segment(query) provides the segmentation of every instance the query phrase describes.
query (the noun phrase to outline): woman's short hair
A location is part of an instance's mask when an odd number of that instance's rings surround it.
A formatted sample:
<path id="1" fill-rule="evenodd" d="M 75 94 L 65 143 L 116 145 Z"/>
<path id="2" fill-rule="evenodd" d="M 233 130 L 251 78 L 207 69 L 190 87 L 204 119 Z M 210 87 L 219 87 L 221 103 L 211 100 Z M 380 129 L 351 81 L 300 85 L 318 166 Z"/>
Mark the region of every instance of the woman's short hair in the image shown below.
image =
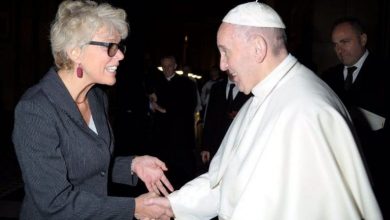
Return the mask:
<path id="1" fill-rule="evenodd" d="M 74 47 L 81 47 L 89 42 L 100 28 L 106 27 L 111 31 L 117 31 L 124 40 L 127 36 L 129 27 L 126 18 L 126 13 L 123 9 L 115 8 L 107 3 L 97 4 L 96 2 L 88 0 L 66 0 L 60 4 L 54 21 L 52 22 L 50 34 L 51 48 L 56 66 L 60 69 L 72 69 L 72 62 L 68 57 L 66 53 L 67 50 Z"/>

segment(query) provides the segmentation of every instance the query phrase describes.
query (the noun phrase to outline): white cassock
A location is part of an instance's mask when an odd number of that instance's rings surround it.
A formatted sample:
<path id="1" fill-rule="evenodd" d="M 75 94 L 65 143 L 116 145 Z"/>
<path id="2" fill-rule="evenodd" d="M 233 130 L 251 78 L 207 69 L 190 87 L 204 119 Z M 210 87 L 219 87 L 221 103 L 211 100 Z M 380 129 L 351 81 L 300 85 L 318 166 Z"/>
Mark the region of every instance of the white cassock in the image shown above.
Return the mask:
<path id="1" fill-rule="evenodd" d="M 289 55 L 272 73 L 252 90 L 253 96 L 242 108 L 233 122 L 210 166 L 209 172 L 194 179 L 170 195 L 169 199 L 177 220 L 198 220 L 209 219 L 217 215 L 224 220 L 350 220 L 355 219 L 376 220 L 382 218 L 354 139 L 350 129 L 350 119 L 346 109 L 331 89 L 312 72 L 297 61 L 295 57 Z"/>

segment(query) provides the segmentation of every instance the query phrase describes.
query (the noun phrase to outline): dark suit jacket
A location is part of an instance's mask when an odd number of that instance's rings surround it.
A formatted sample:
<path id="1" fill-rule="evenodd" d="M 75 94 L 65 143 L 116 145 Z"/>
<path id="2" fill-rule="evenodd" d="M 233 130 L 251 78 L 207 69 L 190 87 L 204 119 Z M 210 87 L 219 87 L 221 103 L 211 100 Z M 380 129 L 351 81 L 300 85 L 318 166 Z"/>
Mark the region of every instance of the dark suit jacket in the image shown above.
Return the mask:
<path id="1" fill-rule="evenodd" d="M 387 171 L 388 163 L 388 159 L 386 151 L 389 146 L 389 137 L 388 122 L 389 110 L 388 105 L 389 95 L 388 91 L 389 83 L 388 79 L 390 71 L 384 67 L 385 62 L 379 60 L 374 55 L 369 54 L 364 63 L 349 92 L 344 90 L 343 64 L 339 64 L 325 71 L 321 76 L 324 81 L 336 92 L 348 109 L 352 118 L 358 137 L 361 142 L 362 151 L 373 182 L 373 187 L 378 199 L 379 203 L 383 203 L 381 196 L 384 195 L 385 182 L 385 178 Z M 386 118 L 386 123 L 385 128 L 376 131 L 372 131 L 367 122 L 366 118 L 361 112 L 357 110 L 358 107 L 363 108 L 373 113 Z"/>
<path id="2" fill-rule="evenodd" d="M 385 89 L 387 81 L 386 75 L 390 74 L 389 71 L 383 68 L 384 63 L 377 60 L 377 58 L 370 54 L 366 59 L 360 71 L 351 88 L 348 92 L 344 90 L 343 65 L 339 64 L 325 71 L 321 76 L 326 83 L 331 87 L 342 100 L 347 107 L 354 106 L 361 107 L 376 114 L 386 117 L 387 116 L 387 112 L 385 100 Z"/>
<path id="3" fill-rule="evenodd" d="M 388 87 L 388 76 L 390 73 L 388 70 L 382 70 L 384 63 L 378 60 L 377 58 L 370 54 L 366 59 L 358 75 L 349 91 L 344 91 L 343 65 L 340 64 L 333 67 L 324 72 L 321 76 L 324 81 L 331 87 L 342 100 L 349 110 L 360 139 L 363 143 L 363 145 L 371 145 L 374 143 L 383 142 L 383 136 L 377 136 L 383 131 L 377 131 L 373 132 L 369 127 L 366 118 L 356 109 L 359 107 L 386 118 L 388 118 L 389 110 L 386 103 L 388 100 L 388 91 L 386 87 Z"/>
<path id="4" fill-rule="evenodd" d="M 23 95 L 16 108 L 13 135 L 13 139 L 25 186 L 25 196 L 20 215 L 20 219 L 133 219 L 134 205 L 134 198 L 109 197 L 107 191 L 107 186 L 111 163 L 113 181 L 121 183 L 135 184 L 137 179 L 130 174 L 131 157 L 121 157 L 112 162 L 113 144 L 113 135 L 109 124 L 107 112 L 107 100 L 102 90 L 96 87 L 92 88 L 88 94 L 88 99 L 98 134 L 91 130 L 84 121 L 77 107 L 65 86 L 54 69 L 51 69 L 39 83 L 31 88 Z"/>
<path id="5" fill-rule="evenodd" d="M 247 100 L 251 95 L 246 95 L 242 92 L 238 92 L 232 103 L 232 111 L 236 113 L 227 112 L 228 107 L 227 104 L 228 104 L 226 96 L 226 88 L 228 82 L 226 78 L 225 80 L 215 83 L 211 88 L 209 101 L 207 106 L 206 111 L 201 149 L 202 150 L 210 151 L 211 155 L 215 154 L 233 119 L 230 115 L 237 113 L 242 106 Z"/>

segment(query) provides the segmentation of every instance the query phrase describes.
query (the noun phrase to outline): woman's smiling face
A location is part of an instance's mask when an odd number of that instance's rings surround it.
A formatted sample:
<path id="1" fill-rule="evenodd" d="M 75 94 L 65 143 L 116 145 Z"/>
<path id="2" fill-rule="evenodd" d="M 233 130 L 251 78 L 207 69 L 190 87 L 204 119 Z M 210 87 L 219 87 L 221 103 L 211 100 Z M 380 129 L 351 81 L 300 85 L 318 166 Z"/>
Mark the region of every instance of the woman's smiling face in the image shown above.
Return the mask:
<path id="1" fill-rule="evenodd" d="M 123 51 L 119 49 L 113 57 L 108 56 L 108 47 L 104 46 L 87 44 L 83 48 L 81 60 L 82 67 L 84 71 L 86 77 L 93 83 L 108 85 L 113 85 L 116 81 L 116 71 L 120 61 L 124 59 Z M 120 43 L 121 39 L 119 33 L 115 31 L 109 31 L 107 27 L 103 27 L 93 36 L 92 41 L 108 43 Z"/>

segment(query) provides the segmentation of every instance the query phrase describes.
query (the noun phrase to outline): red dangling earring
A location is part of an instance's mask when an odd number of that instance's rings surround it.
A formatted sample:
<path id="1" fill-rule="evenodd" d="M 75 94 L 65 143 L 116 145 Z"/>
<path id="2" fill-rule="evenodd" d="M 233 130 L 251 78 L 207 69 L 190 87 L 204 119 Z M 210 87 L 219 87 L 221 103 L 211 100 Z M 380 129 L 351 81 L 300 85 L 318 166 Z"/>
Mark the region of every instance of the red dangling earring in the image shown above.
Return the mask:
<path id="1" fill-rule="evenodd" d="M 78 63 L 78 66 L 76 70 L 76 73 L 78 78 L 82 78 L 83 76 L 83 70 L 80 63 L 79 65 Z"/>

